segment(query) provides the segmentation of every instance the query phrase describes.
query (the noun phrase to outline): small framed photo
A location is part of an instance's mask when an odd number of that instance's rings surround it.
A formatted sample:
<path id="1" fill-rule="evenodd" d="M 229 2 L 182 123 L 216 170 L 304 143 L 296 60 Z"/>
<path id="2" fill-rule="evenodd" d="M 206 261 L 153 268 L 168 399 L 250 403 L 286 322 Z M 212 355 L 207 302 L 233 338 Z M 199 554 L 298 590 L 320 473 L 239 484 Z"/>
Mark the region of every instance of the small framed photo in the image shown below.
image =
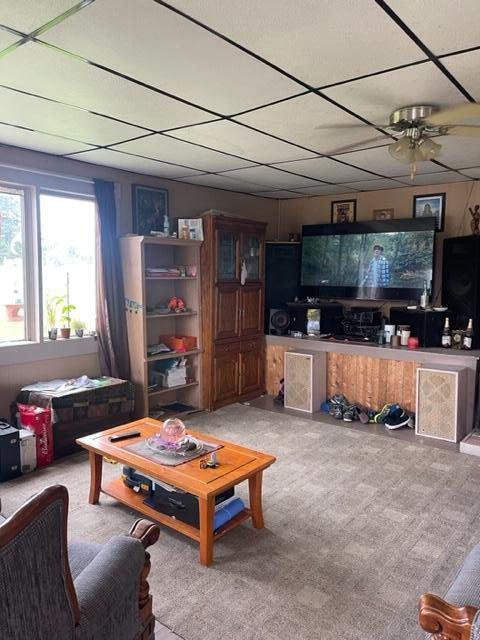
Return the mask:
<path id="1" fill-rule="evenodd" d="M 332 201 L 331 206 L 331 223 L 345 223 L 354 222 L 356 219 L 356 200 L 344 200 L 342 201 Z"/>
<path id="2" fill-rule="evenodd" d="M 381 209 L 373 210 L 374 218 L 376 220 L 390 220 L 394 218 L 394 209 L 392 208 L 387 208 L 385 209 Z"/>
<path id="3" fill-rule="evenodd" d="M 446 194 L 444 191 L 443 193 L 422 195 L 414 196 L 413 201 L 413 217 L 436 217 L 436 231 L 444 231 L 444 223 L 446 199 Z"/>
<path id="4" fill-rule="evenodd" d="M 203 218 L 189 219 L 182 219 L 178 218 L 178 235 L 179 239 L 194 240 L 204 241 L 203 230 Z"/>
<path id="5" fill-rule="evenodd" d="M 169 226 L 168 205 L 168 190 L 133 184 L 132 189 L 133 213 L 133 232 L 139 235 L 150 235 L 152 231 L 163 232 L 168 236 L 170 232 Z"/>

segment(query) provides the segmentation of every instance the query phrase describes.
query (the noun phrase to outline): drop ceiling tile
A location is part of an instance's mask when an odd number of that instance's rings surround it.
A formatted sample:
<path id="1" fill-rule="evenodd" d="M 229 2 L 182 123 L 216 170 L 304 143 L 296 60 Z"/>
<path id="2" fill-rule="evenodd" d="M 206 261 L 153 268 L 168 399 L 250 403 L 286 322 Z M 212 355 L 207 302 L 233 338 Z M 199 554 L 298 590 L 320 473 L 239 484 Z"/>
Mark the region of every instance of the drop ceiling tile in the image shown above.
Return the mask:
<path id="1" fill-rule="evenodd" d="M 475 167 L 464 169 L 462 169 L 462 173 L 470 177 L 475 179 L 480 180 L 480 166 L 476 167 Z"/>
<path id="2" fill-rule="evenodd" d="M 47 41 L 171 93 L 187 99 L 197 104 L 225 114 L 236 112 L 297 93 L 301 90 L 298 84 L 206 30 L 151 0 L 102 0 L 93 3 L 69 19 L 48 31 L 43 37 Z"/>
<path id="3" fill-rule="evenodd" d="M 152 135 L 115 146 L 116 149 L 158 160 L 188 166 L 203 171 L 215 172 L 251 166 L 251 162 L 247 161 L 193 144 L 168 136 L 160 135 Z"/>
<path id="4" fill-rule="evenodd" d="M 77 160 L 115 168 L 142 174 L 168 178 L 176 178 L 196 175 L 201 172 L 195 170 L 168 164 L 158 161 L 144 158 L 108 149 L 96 149 L 83 153 L 71 155 L 70 157 Z"/>
<path id="5" fill-rule="evenodd" d="M 144 130 L 98 116 L 83 110 L 63 105 L 0 87 L 1 118 L 4 123 L 27 127 L 49 134 L 68 137 L 92 145 L 102 145 L 109 144 L 144 134 Z"/>
<path id="6" fill-rule="evenodd" d="M 76 58 L 69 56 L 45 46 L 31 42 L 20 47 L 0 60 L 0 76 L 2 84 L 69 104 L 124 120 L 130 123 L 158 130 L 192 124 L 212 119 L 209 113 L 195 108 L 107 72 Z"/>
<path id="7" fill-rule="evenodd" d="M 396 109 L 407 104 L 430 104 L 441 107 L 463 102 L 465 98 L 433 63 L 426 63 L 351 82 L 324 90 L 324 93 L 341 104 L 354 111 L 374 124 L 381 125 L 388 125 L 390 113 Z"/>
<path id="8" fill-rule="evenodd" d="M 360 168 L 374 172 L 384 176 L 396 176 L 405 174 L 405 165 L 395 159 L 390 155 L 387 147 L 379 147 L 377 148 L 364 150 L 356 152 L 346 153 L 336 156 L 339 159 Z M 418 165 L 417 173 L 423 173 L 438 172 L 438 165 L 429 162 L 423 162 Z"/>
<path id="9" fill-rule="evenodd" d="M 61 155 L 89 149 L 89 146 L 76 141 L 63 138 L 59 138 L 46 134 L 19 128 L 3 124 L 0 124 L 0 144 L 15 146 L 47 153 Z"/>
<path id="10" fill-rule="evenodd" d="M 265 197 L 275 199 L 296 199 L 304 197 L 300 194 L 292 191 L 284 190 L 275 190 L 273 191 L 266 191 L 255 193 L 256 197 L 257 196 Z"/>
<path id="11" fill-rule="evenodd" d="M 445 66 L 468 92 L 478 101 L 480 101 L 480 74 L 477 72 L 480 67 L 480 50 L 476 50 L 468 53 L 442 58 L 442 62 Z"/>
<path id="12" fill-rule="evenodd" d="M 243 192 L 248 193 L 265 190 L 265 186 L 241 180 L 237 180 L 226 176 L 209 174 L 207 175 L 195 176 L 191 178 L 183 178 L 181 181 L 203 186 L 212 187 L 226 190 Z"/>
<path id="13" fill-rule="evenodd" d="M 376 137 L 376 144 L 388 138 L 351 115 L 315 94 L 307 94 L 239 116 L 236 120 L 305 147 L 318 153 L 327 154 L 333 154 L 339 149 L 348 144 L 352 144 Z M 373 142 L 364 146 L 373 146 Z"/>
<path id="14" fill-rule="evenodd" d="M 2 24 L 26 33 L 30 33 L 78 4 L 79 0 L 34 0 L 3 0 L 1 4 L 1 20 Z"/>
<path id="15" fill-rule="evenodd" d="M 251 168 L 239 169 L 227 172 L 225 176 L 248 180 L 256 183 L 265 185 L 274 188 L 290 188 L 308 186 L 312 186 L 318 183 L 314 180 L 299 176 L 269 167 L 261 166 L 249 167 Z"/>
<path id="16" fill-rule="evenodd" d="M 480 141 L 479 137 L 468 137 L 449 135 L 434 138 L 436 142 L 442 145 L 441 153 L 438 157 L 439 162 L 451 168 L 460 169 L 464 167 L 468 167 L 480 165 Z"/>
<path id="17" fill-rule="evenodd" d="M 299 193 L 306 195 L 313 196 L 341 194 L 352 192 L 356 190 L 341 184 L 343 185 L 321 185 L 313 187 L 307 187 L 295 190 Z"/>
<path id="18" fill-rule="evenodd" d="M 452 171 L 445 171 L 432 174 L 417 175 L 413 181 L 411 180 L 409 175 L 397 178 L 396 179 L 412 187 L 417 186 L 443 184 L 446 183 L 468 181 L 469 178 Z"/>
<path id="19" fill-rule="evenodd" d="M 360 2 L 353 0 L 310 0 L 299 3 L 288 0 L 277 0 L 273 3 L 254 0 L 209 0 L 171 0 L 171 4 L 298 77 L 314 86 L 318 86 L 425 58 L 421 51 L 374 2 Z"/>
<path id="20" fill-rule="evenodd" d="M 371 191 L 385 189 L 390 189 L 402 187 L 405 185 L 394 180 L 382 179 L 378 180 L 362 181 L 351 183 L 344 186 L 348 186 L 356 190 Z"/>
<path id="21" fill-rule="evenodd" d="M 408 0 L 388 0 L 388 4 L 395 12 L 430 49 L 437 54 L 473 47 L 479 45 L 479 9 L 478 0 Z"/>
<path id="22" fill-rule="evenodd" d="M 19 37 L 16 36 L 5 30 L 0 29 L 0 51 L 2 51 L 10 46 L 14 43 L 18 41 L 19 41 Z"/>
<path id="23" fill-rule="evenodd" d="M 247 128 L 239 124 L 227 121 L 221 121 L 212 123 L 190 127 L 170 133 L 174 137 L 192 142 L 244 157 L 256 162 L 269 163 L 291 160 L 308 157 L 314 157 L 314 154 L 299 148 Z"/>
<path id="24" fill-rule="evenodd" d="M 373 179 L 372 174 L 349 166 L 329 158 L 316 158 L 283 163 L 274 166 L 283 169 L 328 182 L 351 182 L 355 180 L 367 179 Z"/>

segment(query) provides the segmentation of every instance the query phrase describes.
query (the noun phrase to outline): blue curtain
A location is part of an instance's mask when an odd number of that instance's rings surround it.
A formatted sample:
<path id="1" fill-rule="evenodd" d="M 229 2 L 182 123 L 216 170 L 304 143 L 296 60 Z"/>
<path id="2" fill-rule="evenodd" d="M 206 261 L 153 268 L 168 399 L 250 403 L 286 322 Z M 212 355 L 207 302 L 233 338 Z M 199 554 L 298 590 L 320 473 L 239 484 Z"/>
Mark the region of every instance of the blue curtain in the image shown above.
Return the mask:
<path id="1" fill-rule="evenodd" d="M 122 274 L 119 246 L 116 230 L 116 209 L 114 187 L 112 182 L 95 179 L 94 186 L 98 212 L 97 221 L 98 240 L 97 267 L 97 331 L 99 346 L 100 369 L 102 374 L 128 380 L 130 376 L 130 366 Z"/>

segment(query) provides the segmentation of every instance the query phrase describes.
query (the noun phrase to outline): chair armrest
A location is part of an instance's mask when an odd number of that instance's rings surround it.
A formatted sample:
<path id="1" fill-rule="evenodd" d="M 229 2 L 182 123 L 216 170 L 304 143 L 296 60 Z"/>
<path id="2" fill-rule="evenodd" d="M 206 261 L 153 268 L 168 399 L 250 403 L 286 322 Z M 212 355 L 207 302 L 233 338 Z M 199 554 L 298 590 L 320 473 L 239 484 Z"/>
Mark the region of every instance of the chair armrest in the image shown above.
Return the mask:
<path id="1" fill-rule="evenodd" d="M 477 612 L 476 607 L 466 606 L 456 606 L 450 604 L 438 596 L 433 594 L 428 593 L 421 596 L 419 604 L 419 623 L 423 630 L 445 640 L 470 640 L 473 621 Z"/>
<path id="2" fill-rule="evenodd" d="M 128 536 L 116 536 L 107 542 L 89 565 L 79 574 L 74 583 L 80 609 L 80 622 L 76 629 L 76 639 L 89 640 L 96 638 L 115 638 L 115 640 L 130 640 L 138 635 L 141 625 L 139 610 L 139 596 L 140 580 L 145 562 L 145 550 L 141 540 Z"/>

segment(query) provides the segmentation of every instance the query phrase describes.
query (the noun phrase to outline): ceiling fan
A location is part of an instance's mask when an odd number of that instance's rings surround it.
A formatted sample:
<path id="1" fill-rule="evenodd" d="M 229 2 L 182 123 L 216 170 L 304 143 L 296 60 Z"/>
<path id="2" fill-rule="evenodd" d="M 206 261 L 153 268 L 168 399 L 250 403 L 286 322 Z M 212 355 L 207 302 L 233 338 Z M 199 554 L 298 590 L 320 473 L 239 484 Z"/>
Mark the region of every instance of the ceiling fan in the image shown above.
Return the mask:
<path id="1" fill-rule="evenodd" d="M 372 125 L 379 129 L 391 130 L 392 137 L 401 134 L 388 147 L 390 155 L 397 160 L 411 166 L 410 177 L 414 180 L 417 169 L 417 163 L 434 159 L 440 154 L 442 146 L 433 139 L 438 136 L 450 135 L 467 136 L 480 136 L 480 125 L 466 124 L 465 120 L 480 118 L 480 103 L 464 103 L 440 110 L 432 105 L 418 105 L 408 106 L 397 109 L 391 113 L 388 125 Z M 344 147 L 328 154 L 333 155 L 379 140 L 378 136 Z M 356 126 L 370 126 L 368 125 L 352 125 Z"/>

